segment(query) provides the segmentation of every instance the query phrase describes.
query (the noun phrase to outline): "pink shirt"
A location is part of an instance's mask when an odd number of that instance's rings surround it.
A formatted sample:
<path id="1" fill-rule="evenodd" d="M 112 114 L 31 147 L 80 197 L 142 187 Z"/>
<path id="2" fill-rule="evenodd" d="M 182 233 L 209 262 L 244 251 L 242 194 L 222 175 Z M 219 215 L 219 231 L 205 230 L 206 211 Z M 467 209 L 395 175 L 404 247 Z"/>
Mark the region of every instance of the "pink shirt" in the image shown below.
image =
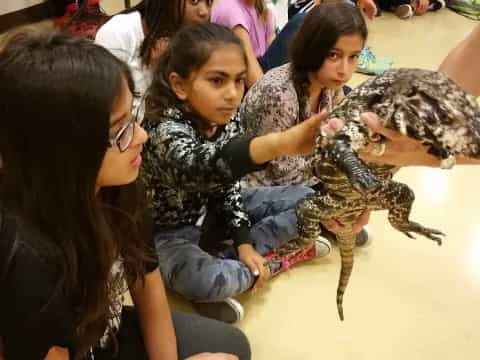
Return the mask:
<path id="1" fill-rule="evenodd" d="M 223 25 L 232 29 L 236 26 L 241 26 L 248 32 L 253 50 L 257 58 L 263 56 L 269 45 L 269 40 L 274 32 L 274 24 L 272 15 L 268 9 L 267 22 L 264 24 L 257 14 L 255 7 L 246 3 L 245 0 L 216 0 L 213 5 L 211 17 L 211 22 Z"/>

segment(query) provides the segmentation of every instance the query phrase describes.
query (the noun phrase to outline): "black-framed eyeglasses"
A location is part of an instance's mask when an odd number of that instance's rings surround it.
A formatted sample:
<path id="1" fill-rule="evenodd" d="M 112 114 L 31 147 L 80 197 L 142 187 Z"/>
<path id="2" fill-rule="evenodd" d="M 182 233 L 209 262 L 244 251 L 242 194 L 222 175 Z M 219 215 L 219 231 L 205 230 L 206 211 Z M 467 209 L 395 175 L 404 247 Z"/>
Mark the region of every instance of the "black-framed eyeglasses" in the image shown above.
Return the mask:
<path id="1" fill-rule="evenodd" d="M 109 143 L 111 147 L 117 146 L 120 152 L 124 152 L 128 149 L 132 142 L 135 134 L 135 129 L 141 109 L 144 105 L 144 98 L 140 103 L 132 114 L 130 119 L 125 125 L 120 128 L 112 139 L 109 139 Z"/>

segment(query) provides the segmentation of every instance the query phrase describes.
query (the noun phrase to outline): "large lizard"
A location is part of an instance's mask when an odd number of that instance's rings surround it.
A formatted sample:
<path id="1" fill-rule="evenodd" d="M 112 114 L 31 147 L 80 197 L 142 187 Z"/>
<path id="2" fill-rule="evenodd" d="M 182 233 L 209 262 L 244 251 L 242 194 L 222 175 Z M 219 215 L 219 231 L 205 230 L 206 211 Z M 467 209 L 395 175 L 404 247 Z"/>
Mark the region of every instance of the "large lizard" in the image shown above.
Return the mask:
<path id="1" fill-rule="evenodd" d="M 440 231 L 427 228 L 409 219 L 415 193 L 406 185 L 392 180 L 394 167 L 390 165 L 378 165 L 362 161 L 357 153 L 370 142 L 374 142 L 378 154 L 382 153 L 384 146 L 382 137 L 371 132 L 360 120 L 360 115 L 365 112 L 373 112 L 377 114 L 386 128 L 397 130 L 403 134 L 420 141 L 429 148 L 429 152 L 441 161 L 441 168 L 451 168 L 455 163 L 455 155 L 480 158 L 480 109 L 474 97 L 465 93 L 460 87 L 441 73 L 427 70 L 402 68 L 389 70 L 383 74 L 368 80 L 354 90 L 330 113 L 328 118 L 341 118 L 345 126 L 330 138 L 322 131 L 317 139 L 317 148 L 311 168 L 314 175 L 320 179 L 324 186 L 324 190 L 313 193 L 298 203 L 297 211 L 300 240 L 307 243 L 316 240 L 320 234 L 320 221 L 335 218 L 345 226 L 337 236 L 342 265 L 337 291 L 337 306 L 340 319 L 344 320 L 342 300 L 352 270 L 355 244 L 355 239 L 351 225 L 364 210 L 388 210 L 388 219 L 392 226 L 410 237 L 415 233 L 423 235 L 441 244 Z"/>

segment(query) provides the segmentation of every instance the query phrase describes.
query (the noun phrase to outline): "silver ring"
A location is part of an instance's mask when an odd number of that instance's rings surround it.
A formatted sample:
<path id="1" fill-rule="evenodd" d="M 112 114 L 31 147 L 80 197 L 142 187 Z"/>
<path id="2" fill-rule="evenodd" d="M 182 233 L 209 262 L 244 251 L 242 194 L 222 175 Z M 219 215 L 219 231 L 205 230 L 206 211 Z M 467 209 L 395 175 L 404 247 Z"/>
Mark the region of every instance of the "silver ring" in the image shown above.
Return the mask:
<path id="1" fill-rule="evenodd" d="M 386 146 L 385 142 L 381 141 L 374 143 L 371 151 L 370 152 L 372 155 L 377 156 L 381 156 L 384 154 L 386 147 Z"/>

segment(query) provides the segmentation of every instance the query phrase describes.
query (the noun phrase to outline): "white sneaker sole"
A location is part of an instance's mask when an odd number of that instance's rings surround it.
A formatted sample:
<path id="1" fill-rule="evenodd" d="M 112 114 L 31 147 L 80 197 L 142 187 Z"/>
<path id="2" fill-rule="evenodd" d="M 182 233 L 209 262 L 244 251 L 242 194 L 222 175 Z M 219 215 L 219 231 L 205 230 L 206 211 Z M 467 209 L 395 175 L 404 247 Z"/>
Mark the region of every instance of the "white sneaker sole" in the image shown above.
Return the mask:
<path id="1" fill-rule="evenodd" d="M 235 312 L 237 316 L 237 321 L 239 321 L 243 319 L 244 317 L 244 309 L 242 305 L 239 302 L 232 298 L 228 298 L 223 301 L 225 302 L 230 305 L 230 306 Z"/>
<path id="2" fill-rule="evenodd" d="M 328 255 L 331 251 L 332 246 L 328 239 L 325 238 L 321 236 L 315 241 L 315 249 L 316 257 L 323 257 Z"/>

